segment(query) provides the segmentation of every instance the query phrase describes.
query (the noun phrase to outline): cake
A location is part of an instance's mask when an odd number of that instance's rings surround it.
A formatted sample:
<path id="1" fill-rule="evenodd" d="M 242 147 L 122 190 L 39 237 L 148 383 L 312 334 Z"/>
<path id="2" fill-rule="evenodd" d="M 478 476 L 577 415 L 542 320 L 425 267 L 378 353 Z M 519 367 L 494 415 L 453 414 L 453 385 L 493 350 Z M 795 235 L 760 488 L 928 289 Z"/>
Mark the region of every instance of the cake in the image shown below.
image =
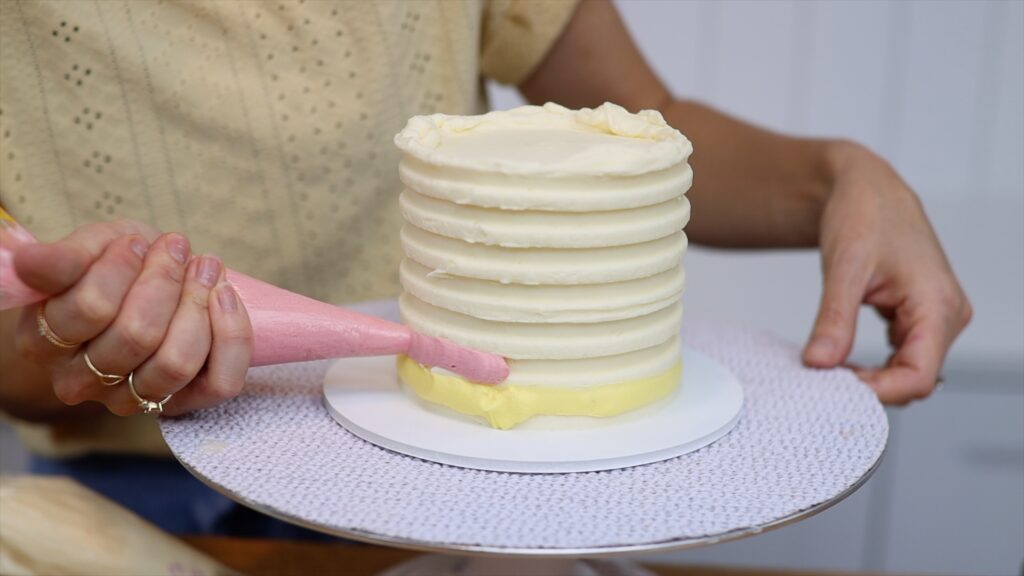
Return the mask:
<path id="1" fill-rule="evenodd" d="M 406 357 L 398 357 L 399 378 L 419 397 L 506 430 L 537 415 L 613 417 L 666 398 L 679 386 L 681 371 L 679 334 L 685 276 L 681 261 L 688 244 L 683 230 L 691 211 L 685 193 L 692 181 L 689 141 L 653 110 L 633 114 L 610 102 L 593 109 L 571 110 L 551 103 L 471 116 L 430 115 L 413 117 L 394 139 L 403 154 L 399 169 L 404 188 L 399 202 L 405 221 L 400 238 L 405 255 L 399 270 L 403 291 L 399 301 L 403 321 L 417 331 L 506 357 L 511 371 L 507 381 L 497 386 L 469 382 L 442 369 L 425 367 Z"/>

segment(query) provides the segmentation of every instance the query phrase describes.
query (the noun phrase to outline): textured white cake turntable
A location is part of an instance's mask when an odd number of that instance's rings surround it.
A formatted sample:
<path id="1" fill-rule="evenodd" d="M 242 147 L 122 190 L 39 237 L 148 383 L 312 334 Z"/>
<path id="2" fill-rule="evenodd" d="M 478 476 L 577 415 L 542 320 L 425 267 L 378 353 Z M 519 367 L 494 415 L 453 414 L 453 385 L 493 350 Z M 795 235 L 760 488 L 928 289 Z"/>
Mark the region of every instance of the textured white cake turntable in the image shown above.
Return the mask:
<path id="1" fill-rule="evenodd" d="M 740 418 L 743 398 L 742 386 L 728 369 L 705 355 L 689 348 L 683 350 L 683 371 L 679 388 L 671 397 L 655 404 L 612 419 L 535 417 L 511 430 L 495 430 L 481 421 L 422 401 L 399 381 L 395 360 L 390 357 L 352 358 L 335 361 L 324 377 L 324 402 L 333 417 L 351 433 L 382 448 L 443 464 L 487 471 L 547 474 L 611 470 L 666 460 L 705 447 L 729 432 Z M 385 572 L 383 576 L 518 574 L 621 576 L 645 576 L 652 573 L 626 560 L 582 560 L 558 558 L 468 558 L 437 554 L 419 557 Z"/>
<path id="2" fill-rule="evenodd" d="M 859 488 L 877 467 L 888 439 L 888 421 L 874 394 L 847 370 L 812 370 L 801 366 L 798 348 L 768 334 L 691 320 L 684 323 L 683 342 L 696 363 L 702 357 L 732 373 L 743 388 L 743 411 L 731 431 L 710 444 L 683 455 L 619 469 L 590 472 L 531 474 L 488 471 L 442 464 L 379 447 L 340 427 L 324 404 L 324 384 L 337 380 L 330 361 L 252 369 L 244 393 L 220 407 L 160 422 L 172 453 L 199 479 L 238 502 L 291 523 L 357 541 L 448 554 L 422 557 L 390 574 L 643 574 L 635 565 L 571 563 L 571 558 L 624 556 L 696 547 L 749 536 L 805 518 L 832 506 Z M 363 310 L 383 317 L 395 317 L 394 301 L 369 304 Z M 475 431 L 507 435 L 516 434 L 479 427 Z"/>

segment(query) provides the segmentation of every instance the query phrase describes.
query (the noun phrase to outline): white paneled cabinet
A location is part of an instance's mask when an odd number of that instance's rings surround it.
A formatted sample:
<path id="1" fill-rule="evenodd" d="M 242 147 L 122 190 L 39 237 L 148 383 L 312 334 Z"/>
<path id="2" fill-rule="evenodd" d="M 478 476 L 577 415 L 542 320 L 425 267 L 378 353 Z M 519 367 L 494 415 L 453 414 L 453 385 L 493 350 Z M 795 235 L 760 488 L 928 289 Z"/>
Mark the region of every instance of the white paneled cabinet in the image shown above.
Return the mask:
<path id="1" fill-rule="evenodd" d="M 877 524 L 888 526 L 888 539 L 880 549 L 881 557 L 868 559 L 879 568 L 904 573 L 924 572 L 942 574 L 1004 575 L 1018 573 L 1024 568 L 1024 395 L 1001 390 L 993 383 L 986 387 L 986 372 L 979 372 L 949 385 L 961 389 L 982 388 L 981 392 L 939 394 L 927 403 L 900 414 L 892 448 L 894 473 L 884 489 L 889 491 L 890 506 L 882 512 Z"/>
<path id="2" fill-rule="evenodd" d="M 742 541 L 655 557 L 659 562 L 792 568 L 811 570 L 859 570 L 922 574 L 961 574 L 1001 576 L 1019 574 L 1024 564 L 1024 395 L 984 381 L 987 374 L 980 372 L 953 383 L 929 401 L 903 410 L 890 410 L 892 434 L 883 465 L 863 489 L 843 503 L 808 520 Z M 988 391 L 959 392 L 974 385 Z"/>

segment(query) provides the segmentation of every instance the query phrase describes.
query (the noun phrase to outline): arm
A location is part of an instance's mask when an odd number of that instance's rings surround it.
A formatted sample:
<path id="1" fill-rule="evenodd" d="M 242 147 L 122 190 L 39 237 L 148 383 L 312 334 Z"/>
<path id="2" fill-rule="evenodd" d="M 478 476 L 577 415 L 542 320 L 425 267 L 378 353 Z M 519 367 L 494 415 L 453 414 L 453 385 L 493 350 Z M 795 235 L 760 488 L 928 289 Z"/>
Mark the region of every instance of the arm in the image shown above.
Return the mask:
<path id="1" fill-rule="evenodd" d="M 819 220 L 822 202 L 830 187 L 827 152 L 830 141 L 785 137 L 735 119 L 697 102 L 674 99 L 640 54 L 611 3 L 604 0 L 583 0 L 559 39 L 536 71 L 519 88 L 531 103 L 554 101 L 572 108 L 593 107 L 610 100 L 631 110 L 658 109 L 670 124 L 680 129 L 694 144 L 694 153 L 690 161 L 696 175 L 694 187 L 687 193 L 697 217 L 688 224 L 687 233 L 694 242 L 713 246 L 750 248 L 817 245 Z M 740 157 L 743 170 L 736 169 Z"/>
<path id="2" fill-rule="evenodd" d="M 971 308 L 946 259 L 916 196 L 885 161 L 865 148 L 851 142 L 788 137 L 755 127 L 695 102 L 675 99 L 641 56 L 609 0 L 584 0 L 542 63 L 519 87 L 530 102 L 556 101 L 570 107 L 591 107 L 610 100 L 632 110 L 651 108 L 660 110 L 669 123 L 681 129 L 695 144 L 692 162 L 696 178 L 689 195 L 695 216 L 686 230 L 695 242 L 724 247 L 821 247 L 825 286 L 818 316 L 803 361 L 814 367 L 834 367 L 845 361 L 851 350 L 860 303 L 873 305 L 890 323 L 889 337 L 895 351 L 884 368 L 858 371 L 885 402 L 902 403 L 931 393 L 948 348 L 970 320 Z"/>

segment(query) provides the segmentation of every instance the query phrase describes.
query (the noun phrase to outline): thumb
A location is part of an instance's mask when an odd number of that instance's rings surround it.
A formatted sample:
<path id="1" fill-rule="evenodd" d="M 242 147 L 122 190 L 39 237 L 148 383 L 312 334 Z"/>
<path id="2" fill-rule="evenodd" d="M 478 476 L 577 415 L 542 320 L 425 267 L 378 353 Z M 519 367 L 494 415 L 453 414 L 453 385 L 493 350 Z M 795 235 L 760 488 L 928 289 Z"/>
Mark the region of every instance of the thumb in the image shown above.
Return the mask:
<path id="1" fill-rule="evenodd" d="M 26 285 L 44 294 L 56 295 L 68 289 L 82 277 L 94 261 L 99 258 L 109 244 L 121 236 L 138 233 L 152 243 L 158 233 L 141 222 L 121 220 L 112 222 L 99 222 L 84 225 L 76 229 L 63 239 L 53 243 L 26 244 L 19 247 L 14 253 L 14 267 L 18 276 Z"/>
<path id="2" fill-rule="evenodd" d="M 803 360 L 807 366 L 822 368 L 831 368 L 843 362 L 848 356 L 851 350 L 856 327 L 859 306 L 863 298 L 869 274 L 867 265 L 855 258 L 837 258 L 826 264 L 824 272 L 824 288 L 816 320 L 809 340 L 803 352 Z"/>
<path id="3" fill-rule="evenodd" d="M 18 277 L 29 287 L 46 294 L 58 294 L 70 288 L 85 272 L 93 260 L 86 251 L 66 242 L 58 242 L 49 244 L 30 244 L 19 247 L 14 253 L 14 267 Z"/>

